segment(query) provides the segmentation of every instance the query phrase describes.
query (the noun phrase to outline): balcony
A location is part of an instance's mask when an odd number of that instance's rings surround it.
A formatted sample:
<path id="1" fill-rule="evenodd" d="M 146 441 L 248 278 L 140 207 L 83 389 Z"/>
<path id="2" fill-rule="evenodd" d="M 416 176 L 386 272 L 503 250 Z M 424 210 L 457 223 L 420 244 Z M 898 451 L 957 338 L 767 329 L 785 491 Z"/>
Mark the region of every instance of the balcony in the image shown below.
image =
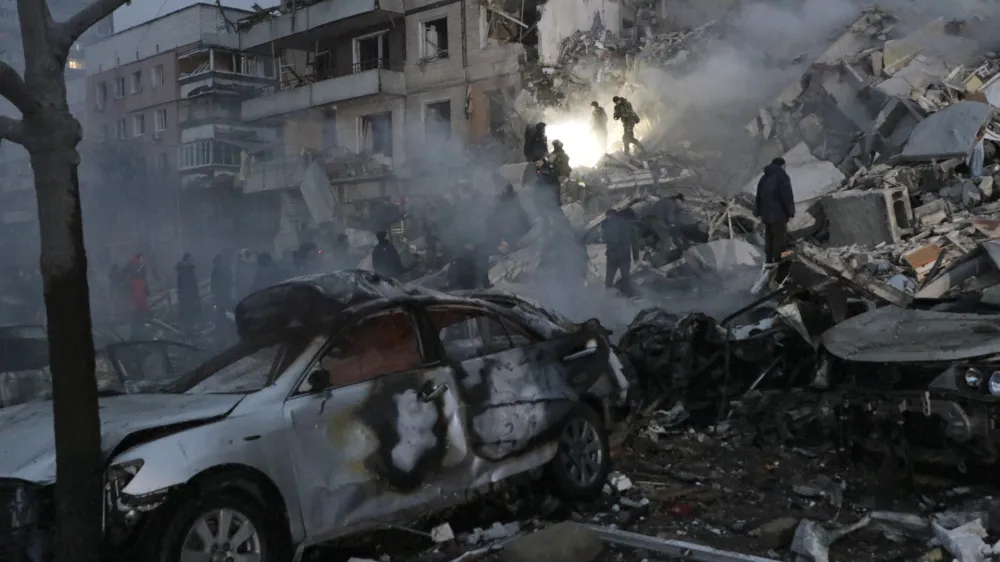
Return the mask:
<path id="1" fill-rule="evenodd" d="M 281 189 L 298 188 L 302 182 L 307 168 L 315 161 L 319 163 L 332 184 L 340 184 L 382 180 L 393 176 L 392 158 L 379 154 L 357 154 L 343 148 L 337 147 L 318 154 L 311 154 L 299 156 L 286 156 L 252 162 L 245 176 L 243 190 L 246 194 Z"/>
<path id="2" fill-rule="evenodd" d="M 322 38 L 338 35 L 350 30 L 373 26 L 394 21 L 401 22 L 404 11 L 403 0 L 325 0 L 278 15 L 256 14 L 238 21 L 240 50 L 270 53 L 272 49 L 301 48 Z"/>
<path id="3" fill-rule="evenodd" d="M 402 71 L 402 65 L 394 66 L 385 61 L 359 62 L 353 66 L 352 74 L 330 77 L 301 85 L 268 93 L 270 89 L 263 89 L 262 96 L 242 102 L 241 115 L 244 120 L 254 121 L 354 99 L 383 94 L 391 96 L 406 96 L 404 75 Z"/>

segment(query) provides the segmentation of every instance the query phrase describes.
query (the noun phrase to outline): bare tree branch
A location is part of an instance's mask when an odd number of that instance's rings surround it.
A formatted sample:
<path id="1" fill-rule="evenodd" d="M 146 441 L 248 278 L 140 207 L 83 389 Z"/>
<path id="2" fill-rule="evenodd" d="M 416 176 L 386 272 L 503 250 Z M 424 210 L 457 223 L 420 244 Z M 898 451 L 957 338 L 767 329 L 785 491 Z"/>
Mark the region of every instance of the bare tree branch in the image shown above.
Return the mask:
<path id="1" fill-rule="evenodd" d="M 55 25 L 55 38 L 62 53 L 68 53 L 69 48 L 89 29 L 100 21 L 109 16 L 122 5 L 131 4 L 131 0 L 94 0 L 68 20 Z"/>
<path id="2" fill-rule="evenodd" d="M 23 79 L 19 73 L 7 63 L 0 61 L 0 95 L 7 99 L 19 109 L 22 114 L 32 114 L 38 105 L 36 100 L 30 95 Z"/>
<path id="3" fill-rule="evenodd" d="M 0 116 L 0 139 L 5 139 L 23 145 L 23 127 L 21 121 L 7 117 Z"/>

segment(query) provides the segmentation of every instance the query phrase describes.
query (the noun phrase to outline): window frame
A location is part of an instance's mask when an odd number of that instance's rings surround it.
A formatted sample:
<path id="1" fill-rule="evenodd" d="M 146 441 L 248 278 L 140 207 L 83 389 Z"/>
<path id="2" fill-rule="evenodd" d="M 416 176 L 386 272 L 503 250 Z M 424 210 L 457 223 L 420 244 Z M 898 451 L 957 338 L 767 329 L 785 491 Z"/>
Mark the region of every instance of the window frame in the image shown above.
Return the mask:
<path id="1" fill-rule="evenodd" d="M 154 89 L 158 87 L 163 85 L 163 80 L 164 64 L 158 64 L 153 67 L 151 75 L 151 85 Z"/>
<path id="2" fill-rule="evenodd" d="M 421 310 L 426 319 L 427 326 L 433 338 L 437 352 L 441 359 L 447 361 L 465 362 L 512 350 L 521 347 L 515 344 L 505 323 L 513 324 L 521 330 L 526 331 L 533 341 L 530 345 L 537 343 L 543 339 L 527 327 L 513 320 L 501 311 L 493 310 L 489 308 L 466 304 L 450 303 L 441 303 L 439 304 L 429 304 Z M 471 357 L 459 359 L 449 356 L 444 342 L 440 335 L 441 331 L 434 324 L 432 317 L 436 309 L 445 308 L 458 313 L 473 313 L 485 315 L 502 327 L 511 347 L 498 351 L 492 351 L 485 355 L 478 355 Z M 477 337 L 479 329 L 477 325 Z"/>
<path id="3" fill-rule="evenodd" d="M 362 316 L 350 320 L 335 330 L 312 360 L 308 364 L 297 381 L 292 387 L 288 399 L 292 399 L 307 396 L 313 396 L 321 392 L 334 391 L 356 385 L 367 383 L 383 378 L 409 372 L 415 369 L 390 373 L 384 373 L 367 380 L 338 386 L 332 385 L 322 390 L 303 390 L 302 388 L 307 382 L 311 374 L 330 350 L 334 348 L 347 334 L 355 330 L 364 323 L 374 317 L 396 311 L 402 312 L 408 316 L 413 326 L 415 336 L 422 365 L 417 369 L 432 368 L 441 362 L 427 346 L 427 338 L 419 312 L 407 303 L 391 303 L 376 310 L 365 311 Z"/>
<path id="4" fill-rule="evenodd" d="M 132 122 L 133 138 L 143 137 L 147 132 L 145 120 L 145 114 L 141 112 L 132 114 Z"/>
<path id="5" fill-rule="evenodd" d="M 135 95 L 143 92 L 143 87 L 142 81 L 143 77 L 141 68 L 140 70 L 136 70 L 131 73 L 130 83 L 129 88 L 130 95 Z"/>
<path id="6" fill-rule="evenodd" d="M 420 43 L 419 45 L 420 59 L 426 61 L 445 60 L 450 58 L 450 32 L 451 24 L 450 19 L 446 14 L 442 16 L 430 18 L 421 21 L 419 35 Z M 447 46 L 443 50 L 438 45 L 436 53 L 428 53 L 428 45 L 427 34 L 431 25 L 444 20 L 444 35 Z"/>
<path id="7" fill-rule="evenodd" d="M 119 76 L 115 78 L 114 85 L 114 99 L 121 99 L 125 97 L 126 93 L 126 80 L 124 76 Z"/>
<path id="8" fill-rule="evenodd" d="M 159 108 L 154 111 L 154 132 L 160 133 L 167 130 L 167 117 L 168 117 L 166 108 Z M 160 119 L 161 114 L 163 116 L 162 121 L 162 128 L 159 127 L 161 126 Z"/>

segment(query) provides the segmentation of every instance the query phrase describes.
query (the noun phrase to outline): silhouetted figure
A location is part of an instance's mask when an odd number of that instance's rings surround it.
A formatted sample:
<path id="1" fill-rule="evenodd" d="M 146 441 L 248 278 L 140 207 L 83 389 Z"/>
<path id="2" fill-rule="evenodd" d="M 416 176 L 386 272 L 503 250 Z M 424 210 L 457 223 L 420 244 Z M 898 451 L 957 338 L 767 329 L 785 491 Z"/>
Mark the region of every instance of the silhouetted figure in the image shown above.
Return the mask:
<path id="1" fill-rule="evenodd" d="M 257 264 L 255 280 L 254 280 L 252 292 L 258 291 L 276 284 L 284 280 L 285 278 L 278 264 L 276 264 L 270 254 L 265 251 L 257 255 Z"/>
<path id="2" fill-rule="evenodd" d="M 605 286 L 610 289 L 616 286 L 615 280 L 617 275 L 621 274 L 620 285 L 623 293 L 631 295 L 632 291 L 630 274 L 633 259 L 638 260 L 638 242 L 635 227 L 635 212 L 629 208 L 621 211 L 610 210 L 606 213 L 607 217 L 602 226 L 606 248 L 606 269 Z"/>
<path id="3" fill-rule="evenodd" d="M 386 231 L 378 231 L 376 235 L 378 242 L 372 252 L 372 266 L 375 273 L 385 277 L 395 278 L 399 278 L 404 272 L 401 258 L 398 252 L 391 242 Z"/>
<path id="4" fill-rule="evenodd" d="M 236 301 L 241 300 L 253 291 L 255 286 L 257 275 L 257 270 L 256 257 L 249 249 L 243 248 L 238 255 L 234 267 L 234 297 Z"/>
<path id="5" fill-rule="evenodd" d="M 217 254 L 213 260 L 210 282 L 210 289 L 217 312 L 221 314 L 232 309 L 233 305 L 234 274 L 229 253 L 224 251 Z"/>
<path id="6" fill-rule="evenodd" d="M 787 224 L 795 215 L 795 207 L 794 194 L 789 177 L 785 169 L 785 159 L 778 157 L 765 167 L 762 178 L 758 181 L 755 203 L 755 212 L 765 226 L 765 250 L 767 264 L 779 264 L 782 254 L 788 247 L 788 233 Z M 778 267 L 776 281 L 781 282 L 787 276 L 787 267 Z"/>
<path id="7" fill-rule="evenodd" d="M 178 312 L 183 329 L 188 332 L 193 332 L 195 326 L 201 317 L 201 304 L 200 293 L 196 273 L 196 268 L 193 258 L 189 253 L 185 253 L 180 261 L 176 264 Z"/>

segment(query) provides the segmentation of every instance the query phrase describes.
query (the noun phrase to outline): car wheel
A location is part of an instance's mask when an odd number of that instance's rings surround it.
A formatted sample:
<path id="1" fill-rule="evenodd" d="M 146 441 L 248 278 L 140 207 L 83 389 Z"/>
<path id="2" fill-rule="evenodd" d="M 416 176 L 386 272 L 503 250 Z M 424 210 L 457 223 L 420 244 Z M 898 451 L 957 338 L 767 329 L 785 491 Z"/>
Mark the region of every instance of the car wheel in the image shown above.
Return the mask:
<path id="1" fill-rule="evenodd" d="M 591 408 L 583 404 L 578 404 L 563 423 L 558 436 L 558 448 L 555 457 L 548 466 L 549 479 L 557 495 L 567 500 L 590 500 L 600 496 L 607 477 L 611 470 L 610 446 L 608 432 L 600 415 Z"/>
<path id="2" fill-rule="evenodd" d="M 212 491 L 188 498 L 178 505 L 165 519 L 160 536 L 147 536 L 148 544 L 155 549 L 146 559 L 158 562 L 285 562 L 289 560 L 280 527 L 258 502 L 249 496 L 234 490 L 224 490 Z"/>

